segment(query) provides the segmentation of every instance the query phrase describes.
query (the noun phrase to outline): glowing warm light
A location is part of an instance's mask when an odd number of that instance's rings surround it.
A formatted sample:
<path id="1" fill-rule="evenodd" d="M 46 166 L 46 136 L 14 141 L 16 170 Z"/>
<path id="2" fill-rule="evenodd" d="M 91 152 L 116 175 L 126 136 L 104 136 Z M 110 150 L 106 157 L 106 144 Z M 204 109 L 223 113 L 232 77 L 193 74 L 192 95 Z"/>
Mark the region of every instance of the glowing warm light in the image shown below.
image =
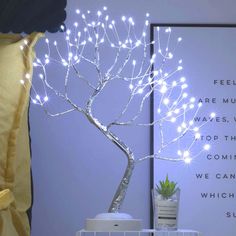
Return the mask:
<path id="1" fill-rule="evenodd" d="M 31 77 L 29 73 L 26 73 L 25 76 L 26 79 L 30 79 Z"/>

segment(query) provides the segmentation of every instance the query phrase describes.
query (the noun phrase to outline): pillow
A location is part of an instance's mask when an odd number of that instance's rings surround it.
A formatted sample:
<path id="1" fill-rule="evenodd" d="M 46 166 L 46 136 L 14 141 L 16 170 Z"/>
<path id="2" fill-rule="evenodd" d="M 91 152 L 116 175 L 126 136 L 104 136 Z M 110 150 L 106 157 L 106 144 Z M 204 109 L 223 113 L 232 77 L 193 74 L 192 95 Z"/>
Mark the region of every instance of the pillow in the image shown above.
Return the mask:
<path id="1" fill-rule="evenodd" d="M 30 162 L 29 134 L 28 133 L 28 106 L 30 87 L 30 81 L 32 74 L 32 63 L 34 56 L 33 47 L 42 34 L 38 33 L 34 33 L 24 38 L 20 35 L 8 34 L 0 34 L 0 235 L 13 236 L 19 235 L 25 236 L 30 235 L 29 229 L 29 225 L 26 212 L 31 204 Z M 29 80 L 25 79 L 25 74 L 29 74 Z M 25 80 L 24 87 L 19 81 Z M 19 48 L 23 46 L 22 50 Z"/>

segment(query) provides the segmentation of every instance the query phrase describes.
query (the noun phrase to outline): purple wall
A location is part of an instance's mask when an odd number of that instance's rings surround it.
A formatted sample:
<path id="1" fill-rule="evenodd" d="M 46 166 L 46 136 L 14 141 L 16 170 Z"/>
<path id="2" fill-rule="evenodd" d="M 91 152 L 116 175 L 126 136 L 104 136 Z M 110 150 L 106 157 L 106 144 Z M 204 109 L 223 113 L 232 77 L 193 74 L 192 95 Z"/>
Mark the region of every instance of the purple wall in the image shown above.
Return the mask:
<path id="1" fill-rule="evenodd" d="M 106 211 L 122 174 L 126 163 L 120 151 L 106 140 L 104 136 L 87 122 L 81 114 L 71 113 L 65 117 L 53 118 L 47 117 L 40 108 L 32 105 L 30 111 L 31 134 L 32 144 L 32 160 L 34 183 L 34 200 L 32 230 L 32 236 L 73 236 L 77 230 L 83 228 L 85 218 L 93 217 L 98 213 Z M 193 1 L 185 0 L 181 1 L 171 0 L 122 0 L 118 1 L 112 0 L 83 0 L 79 1 L 69 0 L 67 10 L 68 22 L 74 22 L 71 12 L 78 8 L 82 10 L 97 10 L 106 5 L 111 15 L 116 18 L 122 15 L 131 15 L 137 23 L 142 23 L 146 12 L 151 13 L 151 22 L 190 23 L 200 22 L 205 23 L 236 23 L 235 11 L 236 3 L 232 0 L 222 1 L 218 0 L 204 1 L 206 0 Z M 150 191 L 149 180 L 149 163 L 145 162 L 137 166 L 122 210 L 131 214 L 136 218 L 143 218 L 144 228 L 149 228 L 149 195 Z M 121 134 L 135 150 L 138 155 L 149 153 L 149 129 L 140 129 L 135 132 L 130 128 L 126 132 L 122 129 Z M 108 106 L 113 107 L 117 100 L 111 91 L 110 96 L 112 100 L 108 102 Z M 149 110 L 147 106 L 143 120 L 149 120 Z M 101 116 L 108 114 L 108 109 L 102 109 Z M 41 52 L 40 43 L 36 51 Z M 61 36 L 53 35 L 54 39 Z"/>

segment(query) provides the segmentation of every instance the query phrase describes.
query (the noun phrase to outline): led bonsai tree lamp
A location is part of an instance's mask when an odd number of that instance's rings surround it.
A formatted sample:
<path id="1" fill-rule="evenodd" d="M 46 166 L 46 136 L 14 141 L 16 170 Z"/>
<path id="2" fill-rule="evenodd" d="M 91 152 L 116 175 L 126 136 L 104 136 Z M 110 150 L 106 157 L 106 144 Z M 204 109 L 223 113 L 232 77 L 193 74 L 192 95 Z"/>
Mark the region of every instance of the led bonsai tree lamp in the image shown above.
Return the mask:
<path id="1" fill-rule="evenodd" d="M 194 144 L 200 145 L 197 141 L 200 137 L 200 129 L 205 123 L 195 127 L 194 120 L 202 104 L 197 102 L 195 98 L 188 95 L 186 91 L 188 86 L 185 79 L 181 74 L 183 67 L 182 60 L 177 60 L 176 67 L 170 71 L 164 68 L 168 61 L 176 59 L 171 50 L 170 40 L 168 40 L 163 50 L 159 36 L 157 42 L 147 43 L 147 31 L 149 27 L 148 14 L 142 31 L 137 35 L 133 18 L 122 16 L 119 25 L 107 15 L 107 7 L 93 15 L 90 11 L 83 13 L 76 9 L 79 21 L 74 23 L 72 29 L 65 29 L 62 25 L 62 30 L 65 30 L 64 36 L 60 42 L 55 41 L 51 43 L 46 37 L 47 52 L 43 58 L 36 58 L 34 64 L 35 70 L 40 70 L 38 75 L 42 86 L 37 86 L 32 82 L 31 101 L 42 108 L 48 115 L 53 117 L 65 115 L 71 112 L 79 112 L 110 141 L 120 149 L 127 158 L 127 167 L 116 191 L 107 213 L 98 214 L 94 219 L 86 219 L 86 230 L 141 230 L 141 221 L 133 218 L 127 214 L 119 212 L 127 191 L 134 168 L 138 163 L 151 158 L 172 161 L 181 161 L 189 163 L 204 151 L 209 149 L 209 145 L 205 145 L 194 152 L 193 148 Z M 129 146 L 123 142 L 113 130 L 116 125 L 126 127 L 131 125 L 149 127 L 157 124 L 159 131 L 159 146 L 157 152 L 143 157 L 135 157 L 133 152 Z M 124 91 L 129 94 L 126 102 L 116 117 L 110 122 L 106 124 L 94 116 L 94 103 L 113 81 L 122 82 Z M 75 78 L 83 83 L 90 93 L 83 106 L 76 103 L 70 95 L 70 82 Z M 157 119 L 149 123 L 141 123 L 139 119 L 150 97 L 153 92 L 158 93 L 158 102 L 155 109 Z M 57 88 L 47 73 L 52 63 L 65 71 L 65 75 L 62 76 L 63 86 Z M 67 105 L 66 109 L 57 113 L 52 113 L 48 106 L 51 96 L 55 96 Z M 138 98 L 138 109 L 128 119 L 126 116 L 136 98 Z M 172 148 L 174 144 L 179 144 L 176 153 L 176 157 L 165 155 L 165 150 Z M 148 51 L 151 44 L 158 44 L 158 53 L 149 57 Z M 96 71 L 96 78 L 89 78 L 88 73 L 88 67 Z M 165 133 L 165 127 L 174 126 L 170 135 Z M 21 80 L 21 84 L 31 83 L 27 73 L 25 79 Z M 61 53 L 60 45 L 65 45 L 67 53 Z M 171 29 L 167 28 L 164 33 L 170 38 Z M 160 61 L 158 68 L 153 70 L 154 64 L 158 64 L 156 60 Z M 104 51 L 109 59 L 109 64 L 104 59 Z M 177 38 L 175 46 L 181 42 L 181 38 Z M 28 46 L 26 42 L 20 48 Z M 216 115 L 212 113 L 212 118 Z"/>

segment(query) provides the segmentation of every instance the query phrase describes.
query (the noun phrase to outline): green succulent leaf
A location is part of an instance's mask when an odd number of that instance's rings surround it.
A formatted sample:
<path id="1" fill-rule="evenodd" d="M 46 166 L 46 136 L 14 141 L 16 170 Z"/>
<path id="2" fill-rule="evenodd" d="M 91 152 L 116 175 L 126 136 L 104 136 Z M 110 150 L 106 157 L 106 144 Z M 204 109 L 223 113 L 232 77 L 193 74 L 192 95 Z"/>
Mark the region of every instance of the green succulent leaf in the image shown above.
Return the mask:
<path id="1" fill-rule="evenodd" d="M 175 194 L 177 190 L 177 183 L 172 181 L 169 181 L 168 176 L 167 174 L 165 181 L 159 181 L 159 186 L 157 183 L 155 189 L 164 199 L 168 199 L 169 198 Z"/>

